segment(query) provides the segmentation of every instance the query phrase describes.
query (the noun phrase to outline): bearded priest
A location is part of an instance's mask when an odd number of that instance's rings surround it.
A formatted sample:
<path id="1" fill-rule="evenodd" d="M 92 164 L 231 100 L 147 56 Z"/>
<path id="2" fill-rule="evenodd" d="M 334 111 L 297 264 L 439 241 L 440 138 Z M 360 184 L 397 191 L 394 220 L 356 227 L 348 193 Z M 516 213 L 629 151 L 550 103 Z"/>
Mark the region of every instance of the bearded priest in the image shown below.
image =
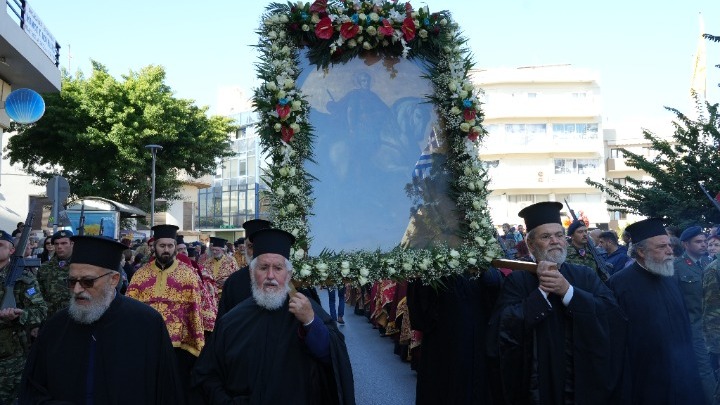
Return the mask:
<path id="1" fill-rule="evenodd" d="M 42 327 L 38 339 L 32 347 L 22 381 L 20 404 L 52 403 L 75 404 L 181 404 L 185 402 L 175 364 L 175 357 L 169 335 L 161 315 L 149 306 L 118 294 L 115 288 L 120 280 L 118 271 L 125 245 L 108 239 L 88 236 L 73 236 L 74 250 L 66 283 L 70 294 L 69 307 L 61 310 Z"/>
<path id="2" fill-rule="evenodd" d="M 355 404 L 352 371 L 343 336 L 327 313 L 317 304 L 300 293 L 292 291 L 290 286 L 293 269 L 289 260 L 291 247 L 296 239 L 290 233 L 277 229 L 263 229 L 249 235 L 254 248 L 250 269 L 252 296 L 230 310 L 218 323 L 213 336 L 203 351 L 193 371 L 193 387 L 200 389 L 208 403 L 324 404 L 328 403 L 350 405 Z"/>
<path id="3" fill-rule="evenodd" d="M 690 321 L 674 269 L 673 249 L 661 219 L 651 218 L 630 225 L 625 230 L 630 234 L 636 263 L 614 274 L 610 279 L 608 285 L 614 292 L 619 304 L 628 317 L 628 341 L 627 350 L 629 382 L 628 393 L 632 404 L 702 404 L 706 403 L 693 345 Z"/>

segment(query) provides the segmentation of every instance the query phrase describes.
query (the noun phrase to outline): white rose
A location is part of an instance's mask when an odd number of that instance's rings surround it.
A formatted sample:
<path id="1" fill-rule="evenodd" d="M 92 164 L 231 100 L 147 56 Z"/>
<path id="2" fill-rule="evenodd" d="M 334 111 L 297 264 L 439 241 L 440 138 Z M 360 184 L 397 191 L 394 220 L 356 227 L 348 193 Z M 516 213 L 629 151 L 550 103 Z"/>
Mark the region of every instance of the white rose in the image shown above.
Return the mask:
<path id="1" fill-rule="evenodd" d="M 365 21 L 367 17 L 368 16 L 364 13 L 360 13 L 359 15 L 358 13 L 358 17 L 360 21 Z"/>
<path id="2" fill-rule="evenodd" d="M 348 268 L 345 268 L 341 269 L 341 274 L 343 277 L 347 277 L 349 274 L 350 270 Z"/>
<path id="3" fill-rule="evenodd" d="M 301 28 L 303 32 L 308 32 L 310 29 L 309 25 L 305 24 L 303 24 Z"/>
<path id="4" fill-rule="evenodd" d="M 294 258 L 297 260 L 301 260 L 304 256 L 305 253 L 303 249 L 302 248 L 298 248 L 295 252 L 294 254 Z"/>
<path id="5" fill-rule="evenodd" d="M 447 25 L 447 21 L 448 23 L 447 19 L 444 18 L 440 20 L 440 25 L 444 26 Z"/>
<path id="6" fill-rule="evenodd" d="M 461 111 L 457 106 L 453 106 L 450 111 L 452 115 L 458 115 L 462 112 Z"/>
<path id="7" fill-rule="evenodd" d="M 285 98 L 287 95 L 287 94 L 284 90 L 280 90 L 276 93 L 276 97 L 279 99 Z"/>
<path id="8" fill-rule="evenodd" d="M 277 32 L 273 31 L 270 31 L 268 34 L 268 38 L 272 40 L 278 39 L 277 38 L 278 36 Z"/>
<path id="9" fill-rule="evenodd" d="M 472 205 L 474 209 L 478 209 L 482 208 L 482 205 L 477 201 L 473 201 Z"/>
<path id="10" fill-rule="evenodd" d="M 280 17 L 279 21 L 282 23 L 287 23 L 289 20 L 286 14 L 281 14 Z"/>
<path id="11" fill-rule="evenodd" d="M 389 275 L 392 275 L 396 273 L 396 270 L 393 268 L 389 268 L 387 271 Z"/>
<path id="12" fill-rule="evenodd" d="M 361 277 L 358 278 L 358 281 L 360 285 L 364 285 L 368 283 L 368 282 L 367 278 L 361 276 Z"/>
<path id="13" fill-rule="evenodd" d="M 316 265 L 316 267 L 317 269 L 322 272 L 326 272 L 328 267 L 326 263 L 321 262 Z"/>
<path id="14" fill-rule="evenodd" d="M 342 261 L 341 264 L 341 268 L 344 269 L 349 269 L 350 265 L 351 264 L 347 261 Z"/>
<path id="15" fill-rule="evenodd" d="M 279 123 L 275 123 L 273 127 L 276 132 L 280 132 L 282 128 L 282 125 Z"/>
<path id="16" fill-rule="evenodd" d="M 284 31 L 280 31 L 278 35 L 279 37 L 279 38 L 283 39 L 286 38 L 286 31 L 282 30 Z"/>
<path id="17" fill-rule="evenodd" d="M 277 90 L 277 86 L 275 82 L 271 81 L 266 83 L 266 88 L 269 90 L 273 91 Z"/>
<path id="18" fill-rule="evenodd" d="M 291 110 L 295 111 L 299 111 L 302 107 L 302 105 L 301 101 L 297 100 L 293 100 L 291 104 Z"/>
<path id="19" fill-rule="evenodd" d="M 303 268 L 300 272 L 301 276 L 302 276 L 306 277 L 311 275 L 311 271 L 308 269 Z"/>
<path id="20" fill-rule="evenodd" d="M 477 263 L 477 259 L 471 257 L 471 258 L 468 259 L 468 263 L 471 265 L 475 265 Z"/>
<path id="21" fill-rule="evenodd" d="M 297 238 L 299 234 L 300 230 L 296 228 L 291 231 L 291 233 L 292 235 Z"/>
<path id="22" fill-rule="evenodd" d="M 292 129 L 294 134 L 297 134 L 300 130 L 300 125 L 296 123 L 292 123 L 291 125 L 290 123 L 290 128 Z"/>
<path id="23" fill-rule="evenodd" d="M 482 189 L 484 186 L 484 182 L 482 180 L 478 180 L 476 183 L 476 185 L 478 189 Z"/>
<path id="24" fill-rule="evenodd" d="M 279 169 L 279 173 L 282 177 L 286 177 L 288 174 L 288 168 L 283 166 Z"/>
<path id="25" fill-rule="evenodd" d="M 287 212 L 294 212 L 296 208 L 297 208 L 295 204 L 291 203 L 289 204 L 288 204 L 286 208 Z"/>
<path id="26" fill-rule="evenodd" d="M 459 96 L 464 99 L 467 98 L 468 94 L 468 92 L 464 90 L 462 90 L 459 92 Z"/>
<path id="27" fill-rule="evenodd" d="M 408 271 L 412 270 L 412 264 L 410 263 L 405 262 L 402 266 L 404 270 Z"/>
<path id="28" fill-rule="evenodd" d="M 476 230 L 480 228 L 478 223 L 476 221 L 472 221 L 469 226 L 471 229 L 475 229 Z"/>
<path id="29" fill-rule="evenodd" d="M 281 187 L 280 187 L 276 190 L 276 194 L 280 197 L 282 197 L 286 195 L 285 190 Z"/>
<path id="30" fill-rule="evenodd" d="M 456 250 L 451 248 L 450 255 L 452 258 L 456 258 L 460 256 L 460 253 Z"/>
<path id="31" fill-rule="evenodd" d="M 296 168 L 294 167 L 290 167 L 288 171 L 288 175 L 291 177 L 294 177 L 296 174 Z"/>
<path id="32" fill-rule="evenodd" d="M 295 87 L 295 82 L 291 79 L 286 79 L 284 83 L 284 87 L 287 89 L 291 89 L 291 88 Z"/>
<path id="33" fill-rule="evenodd" d="M 367 268 L 363 267 L 364 268 L 361 268 L 359 272 L 361 276 L 366 277 L 369 275 L 369 270 Z"/>
<path id="34" fill-rule="evenodd" d="M 468 184 L 468 189 L 472 191 L 476 190 L 475 189 L 475 184 L 471 182 L 471 183 Z"/>
<path id="35" fill-rule="evenodd" d="M 453 259 L 448 262 L 448 266 L 451 268 L 455 268 L 459 266 L 459 261 Z"/>
<path id="36" fill-rule="evenodd" d="M 375 36 L 377 34 L 377 30 L 376 27 L 372 26 L 370 26 L 366 28 L 366 30 L 367 34 L 371 36 Z"/>
<path id="37" fill-rule="evenodd" d="M 373 12 L 369 15 L 371 21 L 376 22 L 379 20 L 379 15 L 377 13 Z"/>
<path id="38" fill-rule="evenodd" d="M 313 24 L 317 24 L 320 20 L 319 14 L 315 13 L 311 16 L 311 21 Z"/>
<path id="39" fill-rule="evenodd" d="M 422 270 L 427 270 L 428 266 L 423 262 L 422 262 L 418 264 L 418 267 Z"/>
<path id="40" fill-rule="evenodd" d="M 419 37 L 425 39 L 428 37 L 428 32 L 424 29 L 420 29 L 418 33 Z"/>
<path id="41" fill-rule="evenodd" d="M 296 195 L 300 193 L 300 192 L 299 188 L 294 185 L 293 185 L 288 189 L 289 193 Z"/>
<path id="42" fill-rule="evenodd" d="M 347 43 L 347 44 L 349 48 L 353 48 L 357 46 L 357 43 L 355 39 L 350 39 Z"/>

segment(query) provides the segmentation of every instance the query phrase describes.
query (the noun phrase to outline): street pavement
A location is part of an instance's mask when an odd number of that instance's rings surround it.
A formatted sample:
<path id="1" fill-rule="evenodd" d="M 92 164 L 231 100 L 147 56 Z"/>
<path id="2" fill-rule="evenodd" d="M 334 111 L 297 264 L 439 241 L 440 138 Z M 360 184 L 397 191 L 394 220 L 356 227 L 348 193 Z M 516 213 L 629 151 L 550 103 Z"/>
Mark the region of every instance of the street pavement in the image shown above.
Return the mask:
<path id="1" fill-rule="evenodd" d="M 353 371 L 355 386 L 356 405 L 411 405 L 415 403 L 416 372 L 410 369 L 410 364 L 402 362 L 399 357 L 393 353 L 394 345 L 390 338 L 381 337 L 377 329 L 373 329 L 366 317 L 353 314 L 353 307 L 346 306 L 344 320 L 346 325 L 339 325 L 340 331 L 345 335 L 347 347 Z M 329 313 L 327 290 L 319 290 L 323 308 Z"/>

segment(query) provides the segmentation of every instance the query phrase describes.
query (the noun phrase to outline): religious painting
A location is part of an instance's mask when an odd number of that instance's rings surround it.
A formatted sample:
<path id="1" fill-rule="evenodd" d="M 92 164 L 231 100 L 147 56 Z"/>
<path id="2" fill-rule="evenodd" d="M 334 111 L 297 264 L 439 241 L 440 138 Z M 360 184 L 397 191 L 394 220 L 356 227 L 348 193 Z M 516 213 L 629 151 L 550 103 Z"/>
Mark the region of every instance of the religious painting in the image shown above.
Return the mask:
<path id="1" fill-rule="evenodd" d="M 447 11 L 431 13 L 427 6 L 415 10 L 411 4 L 376 0 L 318 1 L 270 5 L 260 27 L 258 76 L 264 83 L 255 91 L 254 102 L 261 119 L 258 128 L 263 146 L 272 161 L 266 173 L 271 218 L 276 226 L 293 234 L 297 240 L 293 249 L 294 279 L 310 284 L 366 283 L 382 279 L 418 278 L 431 284 L 448 274 L 483 270 L 499 252 L 487 207 L 487 173 L 477 154 L 484 134 L 481 103 L 468 75 L 472 65 L 458 28 Z"/>

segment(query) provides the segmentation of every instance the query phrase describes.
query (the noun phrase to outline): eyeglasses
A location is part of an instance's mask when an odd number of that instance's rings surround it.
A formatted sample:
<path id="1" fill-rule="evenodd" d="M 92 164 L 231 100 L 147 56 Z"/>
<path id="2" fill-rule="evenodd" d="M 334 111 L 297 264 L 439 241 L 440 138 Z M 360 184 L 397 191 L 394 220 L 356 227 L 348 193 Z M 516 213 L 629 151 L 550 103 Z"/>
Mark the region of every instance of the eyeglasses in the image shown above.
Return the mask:
<path id="1" fill-rule="evenodd" d="M 85 289 L 92 288 L 94 285 L 95 281 L 105 276 L 112 274 L 114 272 L 109 272 L 94 278 L 84 278 L 80 279 L 68 278 L 66 280 L 67 287 L 71 289 L 75 287 L 76 283 L 80 283 L 81 287 Z"/>

